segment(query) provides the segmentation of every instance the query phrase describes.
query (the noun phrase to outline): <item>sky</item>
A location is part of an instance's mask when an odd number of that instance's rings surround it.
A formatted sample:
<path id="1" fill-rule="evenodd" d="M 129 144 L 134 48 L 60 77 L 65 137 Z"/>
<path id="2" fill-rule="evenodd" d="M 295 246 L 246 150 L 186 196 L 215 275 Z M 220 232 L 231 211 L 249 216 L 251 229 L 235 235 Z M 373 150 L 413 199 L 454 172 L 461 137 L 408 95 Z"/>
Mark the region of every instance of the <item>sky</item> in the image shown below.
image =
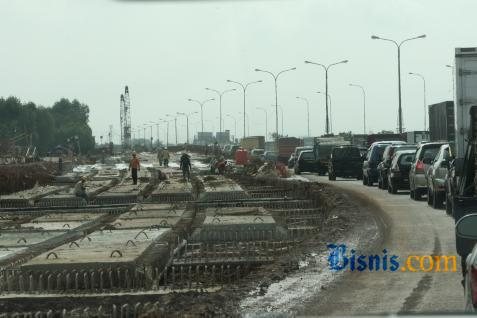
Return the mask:
<path id="1" fill-rule="evenodd" d="M 239 88 L 223 97 L 223 113 L 236 118 L 238 136 L 243 136 L 243 90 L 226 80 L 245 82 L 260 80 L 264 82 L 249 87 L 246 94 L 246 110 L 250 123 L 250 135 L 265 135 L 265 113 L 256 107 L 266 108 L 268 113 L 268 133 L 275 132 L 275 94 L 273 77 L 267 74 L 255 72 L 256 67 L 275 73 L 294 66 L 298 69 L 282 74 L 278 80 L 278 104 L 283 108 L 284 134 L 291 136 L 307 136 L 306 102 L 295 98 L 299 96 L 309 99 L 311 136 L 318 136 L 325 132 L 325 96 L 316 92 L 325 90 L 325 74 L 321 67 L 303 63 L 306 59 L 325 65 L 348 59 L 349 63 L 332 66 L 329 71 L 329 94 L 331 98 L 332 132 L 342 131 L 363 132 L 363 98 L 361 90 L 348 84 L 353 83 L 364 86 L 366 93 L 366 131 L 396 130 L 398 102 L 397 67 L 397 48 L 390 42 L 370 39 L 373 34 L 398 41 L 426 33 L 426 38 L 403 43 L 401 53 L 403 126 L 408 131 L 424 129 L 423 81 L 408 72 L 422 73 L 426 81 L 426 102 L 430 104 L 452 99 L 452 69 L 445 64 L 454 64 L 454 48 L 477 46 L 474 23 L 477 2 L 470 0 L 439 1 L 419 0 L 211 0 L 142 1 L 126 0 L 0 0 L 0 36 L 2 43 L 0 50 L 0 96 L 17 96 L 23 101 L 49 106 L 61 98 L 77 99 L 90 106 L 90 124 L 98 142 L 101 135 L 106 137 L 112 124 L 114 141 L 119 141 L 120 123 L 120 95 L 128 84 L 131 98 L 133 129 L 143 132 L 142 128 L 178 112 L 200 112 L 200 107 L 187 99 L 203 100 L 218 97 L 204 87 L 220 90 Z M 219 131 L 219 111 L 218 100 L 204 105 L 204 131 Z M 179 142 L 186 141 L 185 117 L 178 117 L 177 124 Z M 201 129 L 200 115 L 195 114 L 190 117 L 191 135 Z M 234 120 L 224 115 L 224 128 L 235 134 Z M 162 122 L 159 126 L 159 138 L 164 140 L 165 126 Z M 171 122 L 170 139 L 174 139 L 174 130 Z M 153 138 L 158 136 L 154 125 Z"/>

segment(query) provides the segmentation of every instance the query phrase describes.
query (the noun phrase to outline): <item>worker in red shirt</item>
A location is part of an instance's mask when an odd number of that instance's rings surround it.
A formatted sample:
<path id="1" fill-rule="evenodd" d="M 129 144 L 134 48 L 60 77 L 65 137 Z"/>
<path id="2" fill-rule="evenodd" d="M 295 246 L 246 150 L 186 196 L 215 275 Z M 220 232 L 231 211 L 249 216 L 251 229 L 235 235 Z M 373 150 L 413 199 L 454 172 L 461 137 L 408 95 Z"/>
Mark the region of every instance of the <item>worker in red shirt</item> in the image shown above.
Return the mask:
<path id="1" fill-rule="evenodd" d="M 140 171 L 140 162 L 138 158 L 137 157 L 135 152 L 132 153 L 132 158 L 129 165 L 129 170 L 131 171 L 131 175 L 133 180 L 133 184 L 136 185 L 137 183 L 138 171 Z"/>

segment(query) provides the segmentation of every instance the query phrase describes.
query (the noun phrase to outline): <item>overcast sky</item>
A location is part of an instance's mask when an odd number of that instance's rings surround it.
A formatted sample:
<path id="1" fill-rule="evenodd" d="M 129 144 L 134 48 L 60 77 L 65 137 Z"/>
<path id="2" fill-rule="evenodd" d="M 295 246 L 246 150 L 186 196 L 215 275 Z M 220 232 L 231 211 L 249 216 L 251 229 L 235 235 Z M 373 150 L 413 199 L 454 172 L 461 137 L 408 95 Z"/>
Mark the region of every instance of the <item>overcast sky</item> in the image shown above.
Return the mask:
<path id="1" fill-rule="evenodd" d="M 423 130 L 424 113 L 422 80 L 409 76 L 408 72 L 422 73 L 427 80 L 427 104 L 453 99 L 451 69 L 444 66 L 453 62 L 454 48 L 476 46 L 475 27 L 476 0 L 439 1 L 409 0 L 392 1 L 378 0 L 292 0 L 199 1 L 41 0 L 0 0 L 0 31 L 2 47 L 0 51 L 0 96 L 14 96 L 43 105 L 51 105 L 61 97 L 75 98 L 89 105 L 91 125 L 95 136 L 105 135 L 112 124 L 117 141 L 119 132 L 119 97 L 126 84 L 130 87 L 133 128 L 177 112 L 199 111 L 198 105 L 188 102 L 187 98 L 202 99 L 216 97 L 203 88 L 209 87 L 221 90 L 236 87 L 225 80 L 245 81 L 264 80 L 247 91 L 247 111 L 251 120 L 250 135 L 265 134 L 264 114 L 255 107 L 266 107 L 269 111 L 269 130 L 274 132 L 274 84 L 271 76 L 253 71 L 257 67 L 276 72 L 289 67 L 297 67 L 296 71 L 284 74 L 279 79 L 278 99 L 284 110 L 285 134 L 296 136 L 306 135 L 306 104 L 294 97 L 302 96 L 310 100 L 311 134 L 315 136 L 324 133 L 324 96 L 314 92 L 325 89 L 324 71 L 316 66 L 303 64 L 306 59 L 326 64 L 348 59 L 350 63 L 336 66 L 330 70 L 329 91 L 332 101 L 332 123 L 334 132 L 344 131 L 363 132 L 362 91 L 347 84 L 354 83 L 365 86 L 367 95 L 367 131 L 395 129 L 397 125 L 397 49 L 391 42 L 369 39 L 372 34 L 399 40 L 426 33 L 427 38 L 405 43 L 402 47 L 402 98 L 404 126 L 407 130 Z M 223 96 L 223 112 L 238 118 L 237 134 L 242 136 L 242 91 L 237 91 Z M 218 103 L 210 103 L 204 107 L 205 130 L 219 129 Z M 185 140 L 185 119 L 178 120 L 179 141 Z M 200 130 L 200 116 L 191 117 L 191 131 Z M 225 127 L 234 131 L 233 120 L 225 116 Z"/>

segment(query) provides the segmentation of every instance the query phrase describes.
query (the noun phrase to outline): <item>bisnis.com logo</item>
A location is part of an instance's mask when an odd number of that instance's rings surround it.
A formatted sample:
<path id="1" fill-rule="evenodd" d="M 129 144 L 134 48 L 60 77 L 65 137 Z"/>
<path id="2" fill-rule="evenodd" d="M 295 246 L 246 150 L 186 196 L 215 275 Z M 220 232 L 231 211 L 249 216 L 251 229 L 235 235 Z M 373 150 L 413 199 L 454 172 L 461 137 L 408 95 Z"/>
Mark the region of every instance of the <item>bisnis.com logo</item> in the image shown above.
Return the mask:
<path id="1" fill-rule="evenodd" d="M 387 250 L 383 249 L 381 254 L 367 255 L 362 255 L 358 254 L 352 249 L 348 250 L 346 244 L 328 244 L 327 247 L 329 249 L 328 264 L 331 271 L 340 271 L 345 270 L 362 272 L 363 271 L 389 271 L 393 272 L 398 271 L 407 272 L 457 272 L 457 259 L 455 255 L 448 256 L 444 255 L 413 255 L 407 256 L 402 263 L 399 256 L 394 254 L 389 254 Z"/>

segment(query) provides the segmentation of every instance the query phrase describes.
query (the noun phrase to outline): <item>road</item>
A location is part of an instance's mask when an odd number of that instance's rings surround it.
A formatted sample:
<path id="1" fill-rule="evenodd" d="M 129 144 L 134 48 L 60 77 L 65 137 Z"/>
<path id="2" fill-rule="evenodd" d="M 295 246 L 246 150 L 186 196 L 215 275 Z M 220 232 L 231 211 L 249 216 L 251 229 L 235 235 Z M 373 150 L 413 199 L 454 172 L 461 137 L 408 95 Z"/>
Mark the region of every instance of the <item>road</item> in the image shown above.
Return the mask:
<path id="1" fill-rule="evenodd" d="M 460 258 L 457 256 L 457 272 L 403 272 L 399 270 L 395 272 L 383 271 L 346 272 L 330 286 L 316 294 L 299 309 L 300 314 L 314 314 L 337 315 L 386 313 L 421 312 L 452 312 L 463 311 L 463 290 L 461 285 Z M 363 186 L 360 181 L 342 180 L 331 182 L 327 178 L 309 174 L 303 174 L 308 180 L 329 183 L 338 188 L 372 202 L 376 207 L 372 212 L 380 223 L 384 233 L 382 244 L 377 251 L 387 250 L 388 255 L 397 254 L 400 259 L 412 255 L 455 255 L 454 221 L 446 215 L 444 210 L 435 210 L 429 207 L 425 201 L 417 202 L 410 200 L 408 192 L 392 195 L 375 187 Z"/>

